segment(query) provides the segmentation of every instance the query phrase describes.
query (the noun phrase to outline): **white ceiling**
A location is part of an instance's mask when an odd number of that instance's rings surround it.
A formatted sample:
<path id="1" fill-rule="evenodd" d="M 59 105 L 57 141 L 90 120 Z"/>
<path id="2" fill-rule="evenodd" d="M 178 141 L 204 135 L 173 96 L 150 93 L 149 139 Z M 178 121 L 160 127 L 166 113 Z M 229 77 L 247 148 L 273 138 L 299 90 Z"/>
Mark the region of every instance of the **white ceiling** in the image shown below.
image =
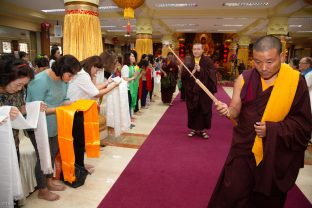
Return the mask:
<path id="1" fill-rule="evenodd" d="M 147 0 L 142 7 L 135 10 L 135 17 L 150 16 L 153 21 L 153 36 L 160 38 L 163 34 L 172 33 L 208 32 L 209 33 L 239 33 L 243 35 L 257 36 L 265 34 L 267 29 L 268 18 L 272 16 L 285 16 L 289 17 L 288 25 L 301 25 L 301 27 L 289 27 L 292 36 L 310 37 L 312 33 L 306 31 L 312 31 L 312 6 L 308 4 L 305 0 L 192 0 Z M 126 22 L 123 18 L 123 13 L 122 9 L 114 9 L 110 10 L 101 10 L 100 18 L 103 32 L 107 35 L 123 35 L 126 30 L 125 26 Z M 1 4 L 5 1 L 18 6 L 34 10 L 40 12 L 44 9 L 60 9 L 64 8 L 63 0 L 0 0 Z M 224 7 L 222 3 L 235 2 L 242 3 L 251 2 L 268 2 L 269 6 L 247 7 Z M 161 8 L 154 6 L 161 3 L 195 3 L 199 6 L 188 8 Z M 63 13 L 55 13 L 48 16 L 51 23 L 55 23 L 55 20 L 63 21 Z M 115 5 L 111 0 L 100 0 L 100 6 L 108 6 Z M 135 32 L 135 18 L 131 23 L 133 32 Z"/>

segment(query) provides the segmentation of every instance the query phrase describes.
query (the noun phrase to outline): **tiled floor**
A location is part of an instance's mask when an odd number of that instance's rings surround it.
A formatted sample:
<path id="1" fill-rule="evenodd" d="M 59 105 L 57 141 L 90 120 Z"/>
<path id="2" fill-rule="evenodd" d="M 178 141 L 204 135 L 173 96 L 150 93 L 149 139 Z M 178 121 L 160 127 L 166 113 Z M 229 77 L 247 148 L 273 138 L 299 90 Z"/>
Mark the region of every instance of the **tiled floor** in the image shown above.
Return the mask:
<path id="1" fill-rule="evenodd" d="M 155 102 L 151 102 L 149 109 L 143 109 L 141 114 L 135 120 L 135 127 L 118 138 L 114 138 L 111 134 L 107 140 L 103 143 L 107 145 L 102 150 L 100 158 L 94 159 L 86 158 L 86 163 L 91 164 L 95 166 L 95 170 L 93 174 L 87 177 L 87 179 L 84 185 L 76 189 L 68 187 L 64 192 L 57 192 L 61 197 L 59 201 L 50 202 L 43 200 L 37 198 L 37 192 L 32 193 L 27 199 L 23 207 L 28 208 L 39 208 L 46 207 L 44 208 L 66 207 L 92 208 L 98 205 L 117 179 L 137 151 L 137 150 L 145 140 L 148 135 L 152 130 L 166 110 L 167 110 L 168 106 L 162 104 L 160 98 L 156 97 Z"/>
<path id="2" fill-rule="evenodd" d="M 25 208 L 39 208 L 70 207 L 89 208 L 96 207 L 115 182 L 123 170 L 137 151 L 147 136 L 152 130 L 168 107 L 162 104 L 159 98 L 156 101 L 151 103 L 151 106 L 147 109 L 142 110 L 142 114 L 135 119 L 135 127 L 118 138 L 111 136 L 105 140 L 106 145 L 102 150 L 100 158 L 94 159 L 86 158 L 86 163 L 91 164 L 95 166 L 95 171 L 92 175 L 88 176 L 85 185 L 76 189 L 67 187 L 67 189 L 63 192 L 58 192 L 61 197 L 60 200 L 53 202 L 48 202 L 37 198 L 37 194 L 36 192 L 27 198 Z M 301 170 L 296 183 L 309 199 L 312 203 L 312 165 L 307 165 Z M 230 96 L 232 92 L 232 87 L 223 87 Z"/>

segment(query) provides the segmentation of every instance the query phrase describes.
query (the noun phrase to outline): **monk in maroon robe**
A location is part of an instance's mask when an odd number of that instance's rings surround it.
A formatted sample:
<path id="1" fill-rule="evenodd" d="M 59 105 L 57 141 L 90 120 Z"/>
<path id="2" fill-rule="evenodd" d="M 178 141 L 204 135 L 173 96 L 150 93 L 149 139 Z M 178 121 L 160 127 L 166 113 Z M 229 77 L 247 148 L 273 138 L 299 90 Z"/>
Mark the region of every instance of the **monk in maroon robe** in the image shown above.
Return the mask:
<path id="1" fill-rule="evenodd" d="M 185 70 L 187 69 L 182 69 L 181 76 L 182 84 L 185 88 L 185 99 L 187 107 L 188 115 L 188 126 L 191 130 L 188 136 L 192 137 L 198 133 L 205 139 L 209 137 L 205 129 L 211 129 L 212 107 L 212 101 L 204 91 L 196 84 L 194 78 Z M 191 70 L 194 76 L 198 79 L 213 93 L 217 92 L 216 76 L 216 72 L 214 68 L 212 60 L 207 56 L 203 56 L 203 47 L 201 43 L 195 43 L 193 46 L 193 57 L 186 57 L 184 62 L 186 66 Z"/>
<path id="2" fill-rule="evenodd" d="M 312 128 L 312 121 L 308 88 L 304 78 L 285 64 L 281 64 L 282 51 L 282 47 L 279 39 L 273 36 L 265 36 L 256 41 L 253 47 L 253 53 L 255 69 L 245 71 L 239 76 L 234 85 L 233 96 L 229 107 L 224 103 L 216 103 L 216 107 L 220 114 L 237 119 L 238 125 L 234 127 L 232 144 L 224 166 L 208 206 L 210 208 L 236 207 L 257 208 L 275 208 L 284 207 L 288 191 L 292 188 L 295 183 L 300 168 L 304 167 L 304 153 L 310 137 Z M 283 99 L 283 94 L 288 94 L 287 90 L 275 90 L 279 87 L 281 89 L 290 89 L 293 93 L 292 101 L 288 102 L 289 107 L 285 112 L 285 116 L 279 121 L 272 121 L 274 116 L 283 110 L 287 104 Z M 263 154 L 260 156 L 254 152 L 255 143 L 255 138 L 261 138 Z M 291 84 L 296 87 L 287 88 L 291 83 L 284 79 L 297 80 Z M 275 98 L 276 101 L 275 112 L 270 111 Z M 289 78 L 288 74 L 292 74 L 294 78 Z M 264 117 L 271 118 L 266 120 Z"/>

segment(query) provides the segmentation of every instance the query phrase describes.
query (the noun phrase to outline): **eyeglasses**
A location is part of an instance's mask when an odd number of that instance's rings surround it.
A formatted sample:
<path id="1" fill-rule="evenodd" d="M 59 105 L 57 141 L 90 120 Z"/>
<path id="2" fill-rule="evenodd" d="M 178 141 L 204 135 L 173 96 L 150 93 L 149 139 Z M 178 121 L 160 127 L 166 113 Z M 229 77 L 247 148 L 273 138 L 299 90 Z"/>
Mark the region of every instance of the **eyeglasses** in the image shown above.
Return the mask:
<path id="1" fill-rule="evenodd" d="M 299 64 L 307 64 L 309 63 L 303 62 L 299 62 Z"/>

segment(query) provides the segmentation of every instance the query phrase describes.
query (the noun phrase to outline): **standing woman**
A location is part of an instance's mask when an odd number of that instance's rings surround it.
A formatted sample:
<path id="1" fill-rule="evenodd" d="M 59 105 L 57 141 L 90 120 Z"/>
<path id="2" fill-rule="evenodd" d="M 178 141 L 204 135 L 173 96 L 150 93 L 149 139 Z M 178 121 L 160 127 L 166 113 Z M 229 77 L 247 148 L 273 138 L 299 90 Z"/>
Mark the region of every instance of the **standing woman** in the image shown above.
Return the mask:
<path id="1" fill-rule="evenodd" d="M 77 72 L 81 69 L 79 61 L 73 55 L 66 55 L 59 58 L 52 67 L 36 75 L 35 79 L 31 82 L 29 84 L 27 91 L 27 102 L 36 101 L 42 101 L 47 104 L 46 116 L 51 156 L 52 167 L 54 167 L 54 161 L 59 149 L 57 135 L 56 108 L 63 105 L 70 104 L 66 99 L 67 89 L 67 84 Z M 36 152 L 37 160 L 35 171 L 37 182 L 38 194 L 38 198 L 44 199 L 50 201 L 58 200 L 60 196 L 50 191 L 61 191 L 65 189 L 65 186 L 53 182 L 52 175 L 44 175 L 40 168 L 40 160 L 38 156 L 38 151 L 34 133 L 29 131 L 29 136 Z"/>
<path id="2" fill-rule="evenodd" d="M 25 94 L 25 90 L 24 86 L 28 84 L 28 83 L 34 76 L 33 70 L 29 66 L 28 64 L 22 61 L 15 61 L 13 57 L 7 56 L 1 56 L 0 65 L 0 106 L 12 106 L 10 112 L 10 119 L 14 120 L 20 112 L 24 114 L 26 113 L 25 108 L 25 99 L 24 101 Z M 19 130 L 13 128 L 13 136 L 18 160 L 18 162 L 20 158 L 19 151 Z M 10 179 L 6 180 L 7 175 L 1 175 L 1 180 L 10 181 Z M 4 153 L 0 151 L 0 158 L 6 158 L 8 155 L 1 155 Z M 17 200 L 15 206 L 18 206 Z M 7 167 L 2 167 L 3 168 L 9 168 Z M 6 186 L 1 187 L 5 188 Z M 1 121 L 0 125 L 2 125 Z M 0 190 L 3 191 L 3 189 Z"/>
<path id="3" fill-rule="evenodd" d="M 130 116 L 132 116 L 132 113 L 131 113 L 134 109 L 132 103 L 133 103 L 137 102 L 133 99 L 132 100 L 132 95 L 136 94 L 136 91 L 132 90 L 133 81 L 134 80 L 135 80 L 138 75 L 138 72 L 135 71 L 135 64 L 136 60 L 134 54 L 131 52 L 127 52 L 124 56 L 124 65 L 121 70 L 121 76 L 124 80 L 128 82 L 128 99 L 130 112 Z M 132 94 L 131 92 L 132 91 Z"/>
<path id="4" fill-rule="evenodd" d="M 77 73 L 69 83 L 69 85 L 67 93 L 67 97 L 72 101 L 76 101 L 82 99 L 96 99 L 101 97 L 119 85 L 119 83 L 112 83 L 108 88 L 108 84 L 113 81 L 110 79 L 104 83 L 100 84 L 96 84 L 96 77 L 97 71 L 101 70 L 103 67 L 102 61 L 100 56 L 91 56 L 81 62 L 82 69 Z M 72 133 L 74 140 L 73 142 L 74 146 L 75 159 L 75 163 L 82 167 L 85 167 L 89 172 L 93 172 L 93 166 L 84 164 L 85 139 L 84 134 L 84 121 L 83 112 L 80 111 L 75 113 Z"/>
<path id="5" fill-rule="evenodd" d="M 178 70 L 178 65 L 175 60 L 172 52 L 169 52 L 167 55 L 167 59 L 164 60 L 161 70 L 162 74 L 161 83 L 161 95 L 163 103 L 166 104 L 172 105 L 172 101 L 173 93 L 175 92 L 178 76 L 179 68 Z"/>
<path id="6" fill-rule="evenodd" d="M 12 120 L 16 117 L 19 110 L 22 114 L 26 114 L 25 105 L 25 90 L 24 86 L 28 84 L 28 83 L 34 76 L 33 70 L 29 66 L 27 63 L 20 61 L 15 61 L 13 64 L 13 60 L 7 60 L 3 56 L 0 61 L 0 107 L 5 105 L 9 106 L 13 106 L 10 114 Z M 14 129 L 13 134 L 18 157 L 19 159 L 19 130 Z"/>
<path id="7" fill-rule="evenodd" d="M 51 68 L 53 63 L 59 58 L 61 57 L 61 54 L 58 46 L 52 46 L 51 50 L 51 54 L 49 64 L 50 68 Z"/>

